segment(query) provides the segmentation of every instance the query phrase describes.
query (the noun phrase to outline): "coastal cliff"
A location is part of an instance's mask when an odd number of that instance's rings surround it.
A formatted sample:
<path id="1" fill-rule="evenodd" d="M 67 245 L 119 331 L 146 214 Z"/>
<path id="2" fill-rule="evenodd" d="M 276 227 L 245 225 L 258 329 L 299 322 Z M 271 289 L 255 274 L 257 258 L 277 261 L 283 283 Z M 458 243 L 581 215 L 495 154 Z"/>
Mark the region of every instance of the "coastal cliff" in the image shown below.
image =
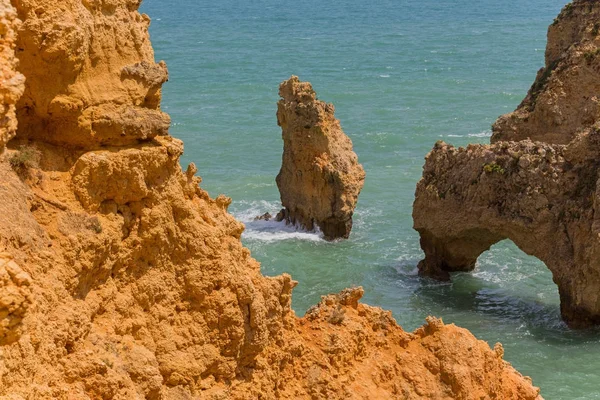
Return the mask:
<path id="1" fill-rule="evenodd" d="M 545 56 L 545 65 L 539 72 L 526 97 L 514 112 L 501 116 L 493 125 L 492 143 L 500 141 L 515 141 L 527 139 L 549 143 L 567 144 L 579 134 L 600 120 L 600 72 L 600 8 L 595 0 L 577 0 L 566 5 L 548 30 L 548 38 Z"/>
<path id="2" fill-rule="evenodd" d="M 598 186 L 600 149 L 600 131 L 592 112 L 597 112 L 596 97 L 585 93 L 594 90 L 598 75 L 596 68 L 598 60 L 588 60 L 581 49 L 594 45 L 596 39 L 590 37 L 600 9 L 598 3 L 580 0 L 566 6 L 549 30 L 548 45 L 546 53 L 547 63 L 554 64 L 554 60 L 560 60 L 558 69 L 541 71 L 521 106 L 513 113 L 500 117 L 494 126 L 493 145 L 471 145 L 459 149 L 439 141 L 427 156 L 422 178 L 417 186 L 413 211 L 414 227 L 420 234 L 425 259 L 419 263 L 420 274 L 445 280 L 450 278 L 449 272 L 474 270 L 478 256 L 501 240 L 510 239 L 523 251 L 542 260 L 551 271 L 560 294 L 562 318 L 573 328 L 600 324 L 599 234 L 597 222 L 600 190 Z"/>
<path id="3" fill-rule="evenodd" d="M 339 122 L 334 116 L 334 106 L 317 99 L 316 94 L 310 83 L 299 81 L 298 77 L 292 75 L 290 79 L 281 83 L 279 93 L 282 98 L 278 103 L 277 117 L 278 125 L 282 128 L 283 148 L 282 167 L 276 179 L 284 208 L 278 216 L 278 220 L 285 220 L 309 230 L 319 227 L 326 239 L 349 238 L 352 226 L 352 218 L 365 178 L 365 172 L 352 148 L 352 141 L 342 130 Z"/>
<path id="4" fill-rule="evenodd" d="M 140 1 L 84 0 L 14 0 L 1 0 L 3 39 L 2 73 L 14 78 L 3 101 L 6 117 L 0 121 L 0 131 L 5 142 L 13 135 L 0 159 L 0 398 L 13 399 L 247 399 L 304 398 L 323 399 L 410 398 L 469 399 L 490 398 L 539 399 L 539 390 L 504 361 L 502 346 L 490 347 L 467 331 L 433 318 L 413 333 L 402 331 L 388 312 L 359 303 L 363 289 L 354 288 L 329 296 L 299 319 L 290 308 L 291 292 L 296 283 L 287 275 L 266 278 L 239 239 L 245 227 L 226 211 L 231 199 L 221 195 L 213 199 L 199 185 L 201 180 L 193 163 L 184 172 L 178 163 L 184 145 L 168 135 L 169 117 L 160 110 L 160 88 L 167 78 L 165 63 L 155 63 L 147 32 L 149 18 L 136 12 Z M 10 52 L 12 37 L 16 39 L 18 68 Z M 16 109 L 18 130 L 11 114 Z M 25 87 L 16 68 L 25 76 Z"/>

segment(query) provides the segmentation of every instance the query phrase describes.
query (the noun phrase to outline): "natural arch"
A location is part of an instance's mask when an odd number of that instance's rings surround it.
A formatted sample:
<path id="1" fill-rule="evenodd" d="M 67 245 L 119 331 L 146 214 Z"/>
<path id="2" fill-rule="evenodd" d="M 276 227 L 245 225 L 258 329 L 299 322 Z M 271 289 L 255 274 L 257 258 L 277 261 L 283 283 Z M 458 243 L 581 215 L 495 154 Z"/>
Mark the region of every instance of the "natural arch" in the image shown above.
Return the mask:
<path id="1" fill-rule="evenodd" d="M 600 324 L 600 219 L 595 211 L 596 204 L 600 205 L 600 195 L 596 187 L 599 166 L 596 157 L 600 133 L 593 131 L 585 134 L 569 145 L 551 145 L 528 141 L 469 146 L 457 149 L 442 142 L 438 143 L 427 157 L 422 180 L 418 183 L 413 211 L 414 227 L 420 234 L 420 242 L 426 258 L 419 263 L 420 274 L 443 280 L 450 279 L 450 272 L 473 270 L 478 257 L 495 243 L 510 238 L 524 253 L 537 257 L 551 270 L 560 295 L 562 317 L 569 326 L 577 328 Z"/>

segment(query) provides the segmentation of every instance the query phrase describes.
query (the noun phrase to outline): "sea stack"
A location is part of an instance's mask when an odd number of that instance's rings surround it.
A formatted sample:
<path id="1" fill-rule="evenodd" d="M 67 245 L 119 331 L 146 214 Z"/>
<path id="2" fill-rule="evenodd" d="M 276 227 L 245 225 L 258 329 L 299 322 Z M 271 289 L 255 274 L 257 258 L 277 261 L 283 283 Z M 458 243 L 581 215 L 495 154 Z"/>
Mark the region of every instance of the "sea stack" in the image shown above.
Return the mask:
<path id="1" fill-rule="evenodd" d="M 524 101 L 515 112 L 499 118 L 495 125 L 491 145 L 470 145 L 465 148 L 457 148 L 439 141 L 427 156 L 422 178 L 417 185 L 413 214 L 414 227 L 419 233 L 425 259 L 419 263 L 419 274 L 445 280 L 450 279 L 450 272 L 473 270 L 480 255 L 500 240 L 511 239 L 523 252 L 541 259 L 551 271 L 560 295 L 562 318 L 570 327 L 579 328 L 600 324 L 600 164 L 600 128 L 597 121 L 597 97 L 585 94 L 599 87 L 600 56 L 597 49 L 598 19 L 600 3 L 580 0 L 566 6 L 549 30 L 546 67 L 542 69 Z"/>
<path id="2" fill-rule="evenodd" d="M 365 174 L 363 167 L 359 164 L 350 139 L 343 131 L 338 120 L 334 116 L 334 106 L 317 99 L 316 94 L 309 82 L 301 82 L 296 75 L 280 84 L 279 94 L 282 98 L 278 103 L 277 117 L 284 143 L 282 165 L 276 180 L 280 192 L 283 208 L 276 218 L 312 231 L 316 226 L 323 232 L 325 239 L 348 238 L 352 227 L 352 218 L 359 194 L 364 184 Z"/>

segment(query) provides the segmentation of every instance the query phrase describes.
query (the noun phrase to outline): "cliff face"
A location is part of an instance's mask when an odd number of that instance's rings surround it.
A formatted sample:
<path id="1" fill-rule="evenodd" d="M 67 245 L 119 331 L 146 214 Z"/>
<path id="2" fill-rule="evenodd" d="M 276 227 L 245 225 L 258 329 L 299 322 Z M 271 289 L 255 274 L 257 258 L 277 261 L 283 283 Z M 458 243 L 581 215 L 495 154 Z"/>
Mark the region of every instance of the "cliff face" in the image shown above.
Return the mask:
<path id="1" fill-rule="evenodd" d="M 23 137 L 43 140 L 48 143 L 89 148 L 100 145 L 128 145 L 160 135 L 167 135 L 170 122 L 168 115 L 159 111 L 160 87 L 168 78 L 165 63 L 155 63 L 147 31 L 150 20 L 136 11 L 141 0 L 62 0 L 50 8 L 45 0 L 13 0 L 19 17 L 23 22 L 17 41 L 19 69 L 26 77 L 25 92 L 18 105 L 19 131 Z"/>
<path id="2" fill-rule="evenodd" d="M 19 58 L 27 81 L 25 93 L 17 105 L 19 130 L 0 158 L 0 395 L 12 399 L 146 399 L 367 398 L 473 398 L 488 397 L 535 399 L 539 391 L 502 359 L 502 348 L 491 349 L 464 330 L 433 319 L 413 334 L 405 333 L 386 312 L 357 303 L 363 293 L 359 288 L 326 298 L 302 319 L 296 318 L 289 304 L 294 283 L 288 275 L 271 278 L 260 275 L 260 266 L 239 242 L 244 226 L 226 212 L 231 199 L 221 195 L 213 200 L 200 186 L 193 163 L 184 173 L 178 164 L 183 144 L 166 133 L 167 118 L 159 109 L 160 85 L 166 77 L 164 65 L 153 62 L 147 32 L 148 18 L 137 14 L 138 1 L 14 1 L 23 22 L 18 32 Z M 11 57 L 1 58 L 3 69 L 16 76 Z"/>
<path id="3" fill-rule="evenodd" d="M 23 82 L 24 80 L 22 75 L 16 71 L 16 59 L 14 51 L 18 22 L 15 11 L 8 0 L 2 0 L 0 3 L 0 64 L 2 67 L 0 74 L 0 154 L 8 141 L 15 135 L 17 126 L 17 121 L 15 113 L 16 107 L 15 105 L 24 90 Z"/>
<path id="4" fill-rule="evenodd" d="M 539 74 L 534 87 L 540 87 L 538 101 L 529 112 L 525 107 L 533 101 L 532 90 L 517 112 L 501 117 L 494 127 L 493 145 L 470 145 L 466 148 L 455 148 L 440 141 L 427 156 L 422 179 L 417 186 L 413 211 L 414 227 L 420 234 L 425 258 L 419 265 L 420 274 L 448 280 L 450 271 L 472 271 L 478 256 L 499 240 L 510 239 L 526 253 L 537 257 L 548 266 L 559 289 L 562 317 L 571 327 L 583 327 L 600 323 L 599 237 L 598 233 L 599 179 L 600 132 L 594 118 L 586 116 L 595 97 L 584 95 L 594 87 L 586 84 L 598 79 L 598 75 L 579 52 L 583 37 L 588 37 L 591 24 L 596 22 L 600 8 L 596 2 L 577 1 L 564 9 L 550 30 L 547 57 L 550 62 L 560 56 L 563 69 L 555 70 L 545 86 L 539 85 Z M 546 112 L 549 98 L 554 101 L 552 109 L 571 122 L 558 125 Z M 527 140 L 512 142 L 496 141 L 508 137 L 515 140 L 533 136 L 545 141 L 534 142 Z M 525 110 L 529 114 L 522 120 L 517 117 Z M 506 123 L 513 124 L 509 130 L 498 131 L 507 127 Z M 568 145 L 552 144 L 570 141 Z"/>
<path id="5" fill-rule="evenodd" d="M 600 60 L 600 8 L 595 0 L 576 0 L 565 7 L 548 30 L 548 41 L 545 56 L 545 67 L 540 70 L 526 97 L 516 110 L 499 118 L 493 126 L 492 142 L 530 139 L 550 143 L 567 144 L 579 133 L 600 120 Z"/>
<path id="6" fill-rule="evenodd" d="M 279 93 L 282 98 L 278 103 L 277 120 L 282 129 L 284 148 L 281 169 L 276 179 L 284 209 L 278 218 L 311 230 L 316 226 L 320 228 L 326 239 L 348 238 L 352 227 L 352 216 L 361 190 L 364 184 L 365 172 L 352 148 L 352 141 L 342 130 L 339 122 L 334 116 L 334 106 L 318 100 L 309 82 L 299 82 L 298 77 L 293 76 L 281 84 Z"/>

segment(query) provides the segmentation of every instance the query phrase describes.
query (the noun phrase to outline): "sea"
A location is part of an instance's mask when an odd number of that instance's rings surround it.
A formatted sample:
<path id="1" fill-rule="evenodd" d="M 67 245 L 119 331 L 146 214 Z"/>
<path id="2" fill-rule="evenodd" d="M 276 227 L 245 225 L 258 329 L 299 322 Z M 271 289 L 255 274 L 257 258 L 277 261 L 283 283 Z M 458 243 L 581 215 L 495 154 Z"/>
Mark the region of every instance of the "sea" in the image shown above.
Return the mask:
<path id="1" fill-rule="evenodd" d="M 214 197 L 222 193 L 233 198 L 229 211 L 246 225 L 242 240 L 262 266 L 263 274 L 271 276 L 288 273 L 300 283 L 293 291 L 293 309 L 300 316 L 323 295 L 353 286 L 364 286 L 366 303 L 388 309 L 403 328 L 412 332 L 431 314 L 465 328 L 491 345 L 502 342 L 506 359 L 523 374 L 531 377 L 546 399 L 600 399 L 600 330 L 572 331 L 560 319 L 558 291 L 546 266 L 536 258 L 526 255 L 509 240 L 497 244 L 481 256 L 473 273 L 456 273 L 450 282 L 438 282 L 417 276 L 417 265 L 423 256 L 411 216 L 416 184 L 421 176 L 425 156 L 439 139 L 457 146 L 489 142 L 491 125 L 499 115 L 515 110 L 543 65 L 547 29 L 567 0 L 236 0 L 144 0 L 141 10 L 152 18 L 150 32 L 157 60 L 166 60 L 171 78 L 164 86 L 162 108 L 172 116 L 171 134 L 185 142 L 182 166 L 194 161 L 203 179 L 201 186 Z M 283 141 L 276 119 L 279 83 L 293 75 L 312 83 L 320 99 L 335 104 L 336 114 L 368 174 L 354 216 L 354 226 L 349 240 L 326 242 L 318 232 L 304 232 L 277 222 L 254 221 L 254 217 L 269 212 L 274 215 L 281 207 L 275 179 L 281 165 Z"/>

